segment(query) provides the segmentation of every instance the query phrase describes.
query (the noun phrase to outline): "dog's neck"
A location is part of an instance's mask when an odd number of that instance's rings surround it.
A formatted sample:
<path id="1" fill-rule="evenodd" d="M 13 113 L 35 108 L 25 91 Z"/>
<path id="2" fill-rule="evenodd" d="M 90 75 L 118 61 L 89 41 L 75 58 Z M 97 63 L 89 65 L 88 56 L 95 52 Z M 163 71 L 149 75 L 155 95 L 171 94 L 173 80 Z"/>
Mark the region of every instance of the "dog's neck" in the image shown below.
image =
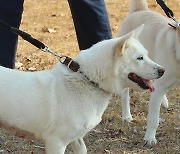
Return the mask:
<path id="1" fill-rule="evenodd" d="M 100 87 L 98 83 L 96 82 L 95 82 L 88 77 L 81 69 L 80 65 L 76 61 L 69 57 L 65 57 L 65 58 L 62 62 L 61 60 L 59 61 L 72 71 L 75 72 L 82 74 L 82 75 L 86 81 L 93 85 L 94 86 L 98 88 L 102 91 L 106 93 L 110 93 L 109 92 Z"/>
<path id="2" fill-rule="evenodd" d="M 114 59 L 113 59 L 111 54 L 105 54 L 107 55 L 103 57 L 103 54 L 102 56 L 90 54 L 88 54 L 92 51 L 84 51 L 82 52 L 86 52 L 86 53 L 81 55 L 75 58 L 75 62 L 76 60 L 80 66 L 80 72 L 87 81 L 88 82 L 94 86 L 95 86 L 106 93 L 113 94 L 119 94 L 119 90 L 120 92 L 122 88 L 122 85 L 119 84 L 119 81 L 115 82 L 115 80 L 117 80 L 114 74 Z M 87 55 L 85 54 L 87 53 Z"/>
<path id="3" fill-rule="evenodd" d="M 93 85 L 93 86 L 97 88 L 103 92 L 108 94 L 112 94 L 110 92 L 104 89 L 99 86 L 99 83 L 95 82 L 92 80 L 81 71 L 77 71 L 82 74 L 86 81 Z"/>

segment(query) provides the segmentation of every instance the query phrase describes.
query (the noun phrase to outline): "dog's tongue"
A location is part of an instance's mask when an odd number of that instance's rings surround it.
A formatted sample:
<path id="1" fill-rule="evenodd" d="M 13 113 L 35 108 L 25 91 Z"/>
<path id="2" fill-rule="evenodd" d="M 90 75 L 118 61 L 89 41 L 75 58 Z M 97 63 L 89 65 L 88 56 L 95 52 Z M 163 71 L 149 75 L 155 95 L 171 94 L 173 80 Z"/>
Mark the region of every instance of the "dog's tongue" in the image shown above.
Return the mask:
<path id="1" fill-rule="evenodd" d="M 146 85 L 148 88 L 149 86 L 150 92 L 154 92 L 155 91 L 155 87 L 152 85 L 151 81 L 147 80 L 143 80 L 143 81 Z"/>

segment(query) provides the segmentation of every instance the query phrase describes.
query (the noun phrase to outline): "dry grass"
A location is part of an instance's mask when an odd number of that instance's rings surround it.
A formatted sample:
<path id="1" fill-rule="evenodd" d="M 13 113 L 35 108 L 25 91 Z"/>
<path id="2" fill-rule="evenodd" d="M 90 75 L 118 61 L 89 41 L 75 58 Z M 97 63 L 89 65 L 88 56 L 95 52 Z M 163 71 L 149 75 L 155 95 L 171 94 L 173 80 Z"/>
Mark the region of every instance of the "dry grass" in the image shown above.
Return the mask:
<path id="1" fill-rule="evenodd" d="M 180 97 L 180 87 L 173 87 L 168 94 L 170 105 L 169 109 L 162 108 L 161 117 L 165 119 L 165 122 L 160 125 L 157 133 L 158 143 L 155 147 L 143 147 L 143 137 L 145 132 L 147 111 L 147 107 L 149 99 L 149 92 L 145 91 L 131 91 L 131 110 L 135 120 L 130 124 L 122 122 L 120 114 L 121 116 L 120 98 L 114 97 L 103 117 L 102 123 L 98 125 L 96 129 L 92 131 L 85 137 L 85 141 L 88 148 L 88 152 L 91 154 L 101 154 L 106 153 L 117 154 L 138 153 L 142 154 L 149 153 L 147 154 L 156 153 L 161 154 L 168 153 L 180 153 L 180 130 L 176 127 L 180 126 L 180 119 L 179 115 L 180 103 L 179 99 Z M 77 55 L 79 51 L 73 24 L 69 8 L 66 0 L 39 0 L 33 1 L 29 0 L 25 0 L 23 19 L 21 26 L 21 28 L 46 44 L 53 50 L 73 57 Z M 34 47 L 21 39 L 20 38 L 17 56 L 17 61 L 23 64 L 19 69 L 26 70 L 42 70 L 51 68 L 58 60 L 56 57 L 38 50 Z M 39 142 L 28 141 L 20 139 L 10 135 L 1 129 L 0 148 L 0 153 L 6 154 L 10 153 L 15 154 L 43 154 L 44 152 L 43 144 Z M 107 7 L 112 28 L 113 36 L 117 35 L 122 19 L 128 14 L 129 0 L 106 0 Z M 180 6 L 179 0 L 166 0 L 167 4 L 173 9 L 177 18 L 180 18 L 179 10 Z M 155 0 L 148 0 L 151 9 L 165 14 L 155 2 Z M 72 153 L 70 148 L 67 153 Z"/>

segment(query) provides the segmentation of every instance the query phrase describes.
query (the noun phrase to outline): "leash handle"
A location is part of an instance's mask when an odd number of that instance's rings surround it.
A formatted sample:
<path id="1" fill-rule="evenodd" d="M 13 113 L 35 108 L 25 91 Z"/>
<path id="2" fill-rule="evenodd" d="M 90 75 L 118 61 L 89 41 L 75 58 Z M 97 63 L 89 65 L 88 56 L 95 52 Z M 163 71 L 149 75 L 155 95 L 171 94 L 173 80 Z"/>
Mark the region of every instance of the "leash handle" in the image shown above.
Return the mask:
<path id="1" fill-rule="evenodd" d="M 172 10 L 165 4 L 164 0 L 156 0 L 157 2 L 161 7 L 164 11 L 166 15 L 170 18 L 174 17 L 174 14 Z"/>
<path id="2" fill-rule="evenodd" d="M 30 43 L 40 49 L 44 49 L 45 47 L 45 45 L 41 42 L 34 38 L 29 34 L 25 32 L 14 27 L 12 27 L 6 23 L 1 20 L 0 19 L 0 24 L 6 28 L 7 28 L 14 33 L 22 37 L 22 38 Z"/>
<path id="3" fill-rule="evenodd" d="M 20 36 L 25 40 L 33 45 L 38 48 L 45 52 L 48 52 L 60 58 L 62 57 L 55 52 L 49 49 L 49 47 L 48 47 L 43 43 L 33 37 L 29 34 L 21 30 L 11 26 L 1 20 L 0 19 L 0 24 L 11 31 L 11 32 L 15 33 L 15 34 Z"/>
<path id="4" fill-rule="evenodd" d="M 16 34 L 22 37 L 22 38 L 30 43 L 40 49 L 44 49 L 45 47 L 45 45 L 41 42 L 38 40 L 34 38 L 29 34 L 16 28 L 13 27 L 12 26 L 10 30 Z"/>

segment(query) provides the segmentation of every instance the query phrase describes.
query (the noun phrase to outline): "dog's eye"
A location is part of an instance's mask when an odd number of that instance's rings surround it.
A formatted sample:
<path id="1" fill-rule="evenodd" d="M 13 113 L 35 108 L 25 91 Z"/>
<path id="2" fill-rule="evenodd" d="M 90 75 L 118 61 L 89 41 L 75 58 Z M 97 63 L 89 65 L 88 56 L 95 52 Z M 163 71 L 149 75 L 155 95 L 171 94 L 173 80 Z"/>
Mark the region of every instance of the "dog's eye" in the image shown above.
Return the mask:
<path id="1" fill-rule="evenodd" d="M 136 59 L 138 60 L 143 60 L 143 57 L 141 56 Z"/>

